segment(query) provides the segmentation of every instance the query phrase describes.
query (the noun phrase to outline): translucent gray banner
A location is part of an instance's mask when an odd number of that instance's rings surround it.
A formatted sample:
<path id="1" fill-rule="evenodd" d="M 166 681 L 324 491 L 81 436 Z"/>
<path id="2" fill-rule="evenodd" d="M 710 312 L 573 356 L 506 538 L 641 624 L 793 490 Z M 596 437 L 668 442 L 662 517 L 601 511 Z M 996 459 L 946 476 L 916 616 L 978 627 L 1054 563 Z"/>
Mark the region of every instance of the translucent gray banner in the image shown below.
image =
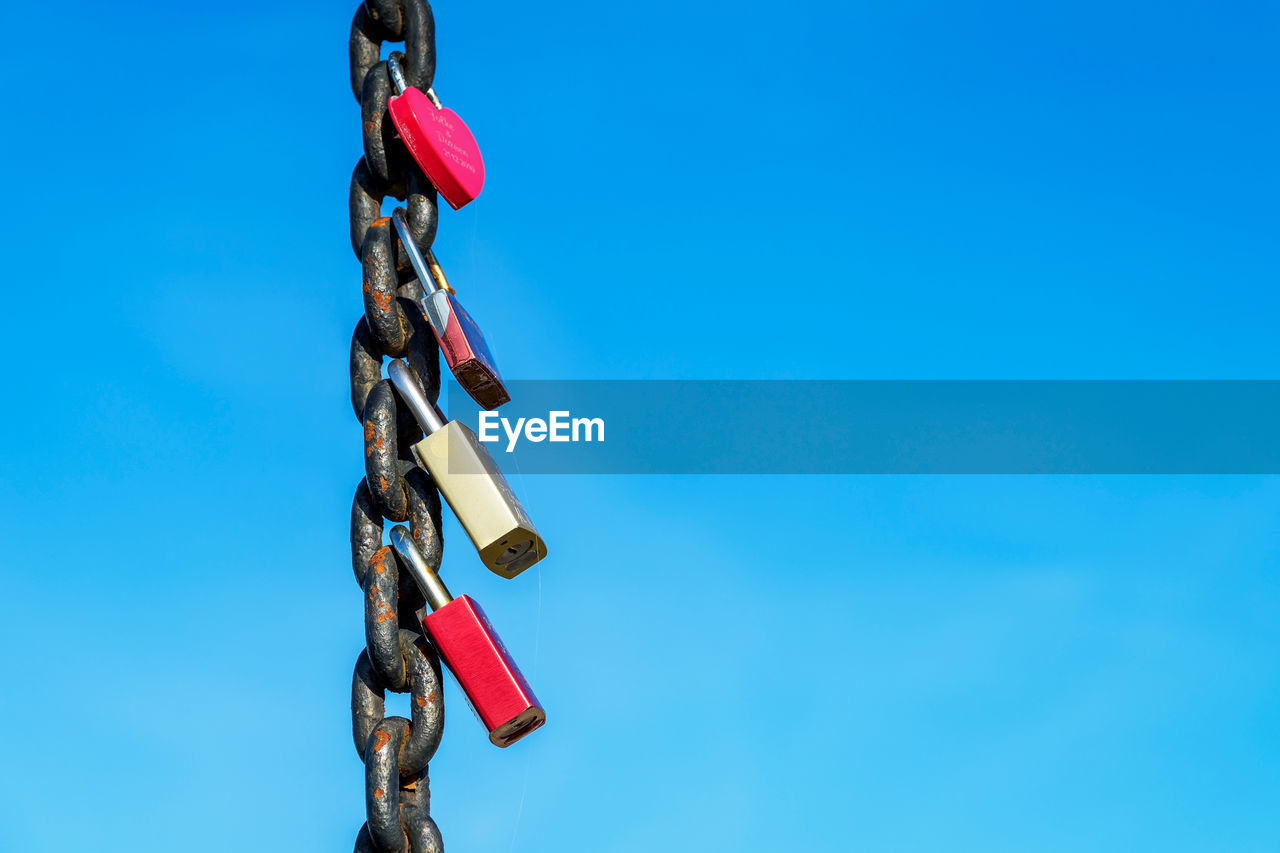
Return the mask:
<path id="1" fill-rule="evenodd" d="M 996 381 L 509 381 L 512 402 L 484 415 L 461 389 L 449 386 L 446 414 L 473 429 L 504 471 L 537 474 L 1280 474 L 1280 381 Z"/>

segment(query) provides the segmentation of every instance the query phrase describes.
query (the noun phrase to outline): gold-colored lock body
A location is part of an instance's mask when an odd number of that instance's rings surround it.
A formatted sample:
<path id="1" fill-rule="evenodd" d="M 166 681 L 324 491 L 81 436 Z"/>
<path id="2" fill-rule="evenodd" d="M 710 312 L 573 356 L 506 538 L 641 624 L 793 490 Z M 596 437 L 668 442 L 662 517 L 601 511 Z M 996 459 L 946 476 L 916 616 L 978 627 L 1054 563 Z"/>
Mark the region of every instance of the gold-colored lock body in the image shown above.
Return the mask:
<path id="1" fill-rule="evenodd" d="M 467 533 L 486 567 L 501 576 L 511 578 L 543 559 L 548 552 L 544 543 L 492 457 L 481 444 L 473 431 L 457 421 L 450 421 L 415 445 L 416 452 Z"/>
<path id="2" fill-rule="evenodd" d="M 487 568 L 505 578 L 513 578 L 545 557 L 547 548 L 493 458 L 481 444 L 473 431 L 457 421 L 447 421 L 425 394 L 411 368 L 399 358 L 390 362 L 387 372 L 393 384 L 427 435 L 414 448 L 422 465 L 430 473 L 441 493 L 456 515 Z"/>

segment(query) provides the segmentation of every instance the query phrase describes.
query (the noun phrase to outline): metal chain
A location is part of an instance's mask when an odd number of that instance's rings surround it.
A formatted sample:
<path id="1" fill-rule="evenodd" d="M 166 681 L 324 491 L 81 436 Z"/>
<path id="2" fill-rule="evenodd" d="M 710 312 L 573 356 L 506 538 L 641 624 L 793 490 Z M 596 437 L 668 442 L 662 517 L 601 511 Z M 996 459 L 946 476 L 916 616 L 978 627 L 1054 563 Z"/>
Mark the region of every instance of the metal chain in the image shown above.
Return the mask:
<path id="1" fill-rule="evenodd" d="M 440 497 L 430 475 L 415 465 L 409 449 L 422 433 L 381 372 L 384 357 L 406 358 L 433 402 L 439 397 L 440 379 L 438 346 L 415 302 L 423 293 L 380 205 L 388 195 L 406 202 L 410 230 L 422 250 L 431 247 L 437 228 L 437 192 L 410 157 L 388 119 L 387 104 L 394 91 L 385 61 L 380 60 L 382 42 L 405 42 L 404 70 L 410 86 L 430 88 L 435 68 L 434 19 L 426 0 L 367 0 L 355 11 L 349 42 L 351 86 L 361 105 L 364 154 L 352 174 L 349 197 L 351 245 L 362 264 L 364 314 L 355 327 L 350 352 L 351 401 L 364 430 L 365 476 L 356 489 L 351 512 L 352 568 L 363 593 L 366 648 L 356 662 L 352 684 L 352 730 L 355 747 L 365 765 L 367 821 L 357 836 L 355 850 L 370 853 L 435 853 L 444 850 L 440 834 L 429 813 L 428 763 L 441 740 L 444 716 L 439 654 L 421 634 L 422 594 L 382 540 L 384 519 L 409 522 L 412 536 L 434 571 L 439 569 L 442 553 Z M 385 692 L 409 692 L 412 718 L 385 717 Z"/>

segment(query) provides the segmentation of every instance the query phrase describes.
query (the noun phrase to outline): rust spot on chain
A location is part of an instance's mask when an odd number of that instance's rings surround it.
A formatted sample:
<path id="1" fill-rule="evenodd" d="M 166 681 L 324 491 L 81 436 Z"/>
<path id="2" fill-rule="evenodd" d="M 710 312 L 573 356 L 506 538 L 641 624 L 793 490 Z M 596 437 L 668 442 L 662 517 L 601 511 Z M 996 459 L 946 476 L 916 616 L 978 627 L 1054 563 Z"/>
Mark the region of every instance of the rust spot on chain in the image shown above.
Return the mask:
<path id="1" fill-rule="evenodd" d="M 391 298 L 389 294 L 382 292 L 376 292 L 372 294 L 373 300 L 378 308 L 384 313 L 389 311 L 391 306 Z"/>
<path id="2" fill-rule="evenodd" d="M 390 217 L 383 216 L 378 218 L 374 220 L 370 227 L 383 227 L 387 225 L 390 221 Z"/>
<path id="3" fill-rule="evenodd" d="M 373 447 L 379 450 L 384 450 L 384 440 L 377 437 L 373 419 L 368 419 L 364 425 L 364 438 L 366 445 L 366 455 L 371 455 Z"/>
<path id="4" fill-rule="evenodd" d="M 382 546 L 375 554 L 373 558 L 371 558 L 370 563 L 375 573 L 385 573 L 387 569 L 385 562 L 390 553 L 390 548 L 387 546 Z"/>
<path id="5" fill-rule="evenodd" d="M 376 128 L 376 124 L 373 120 L 363 122 L 362 126 L 365 134 L 370 135 L 374 132 Z"/>
<path id="6" fill-rule="evenodd" d="M 386 732 L 382 730 L 378 730 L 375 735 L 375 751 L 378 752 L 382 751 L 386 746 L 390 739 L 390 735 Z"/>
<path id="7" fill-rule="evenodd" d="M 385 790 L 379 787 L 375 789 L 374 796 L 376 798 L 382 798 L 385 794 Z"/>
<path id="8" fill-rule="evenodd" d="M 429 701 L 431 694 L 427 697 L 420 696 L 413 698 L 418 707 L 421 708 L 426 707 Z"/>
<path id="9" fill-rule="evenodd" d="M 385 477 L 380 475 L 379 480 L 381 490 L 384 492 L 388 489 L 388 484 Z"/>
<path id="10" fill-rule="evenodd" d="M 380 624 L 395 618 L 395 613 L 384 601 L 378 611 L 377 622 Z"/>

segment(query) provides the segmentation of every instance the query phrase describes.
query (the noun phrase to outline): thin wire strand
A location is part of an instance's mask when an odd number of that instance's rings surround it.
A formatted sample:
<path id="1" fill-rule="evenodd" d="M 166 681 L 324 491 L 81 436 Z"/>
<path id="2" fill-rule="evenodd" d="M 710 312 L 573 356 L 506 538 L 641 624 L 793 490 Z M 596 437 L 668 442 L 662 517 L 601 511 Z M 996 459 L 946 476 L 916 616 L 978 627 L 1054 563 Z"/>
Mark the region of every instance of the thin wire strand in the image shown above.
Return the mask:
<path id="1" fill-rule="evenodd" d="M 538 593 L 535 623 L 535 639 L 531 680 L 536 683 L 537 677 L 539 658 L 543 595 L 541 563 L 537 564 Z M 513 829 L 509 852 L 514 851 L 528 788 L 532 757 L 532 753 L 527 753 L 525 758 L 523 779 L 518 807 Z M 525 484 L 523 472 L 520 470 L 519 457 L 515 456 L 513 477 L 521 487 L 519 494 L 527 494 L 523 488 Z"/>

